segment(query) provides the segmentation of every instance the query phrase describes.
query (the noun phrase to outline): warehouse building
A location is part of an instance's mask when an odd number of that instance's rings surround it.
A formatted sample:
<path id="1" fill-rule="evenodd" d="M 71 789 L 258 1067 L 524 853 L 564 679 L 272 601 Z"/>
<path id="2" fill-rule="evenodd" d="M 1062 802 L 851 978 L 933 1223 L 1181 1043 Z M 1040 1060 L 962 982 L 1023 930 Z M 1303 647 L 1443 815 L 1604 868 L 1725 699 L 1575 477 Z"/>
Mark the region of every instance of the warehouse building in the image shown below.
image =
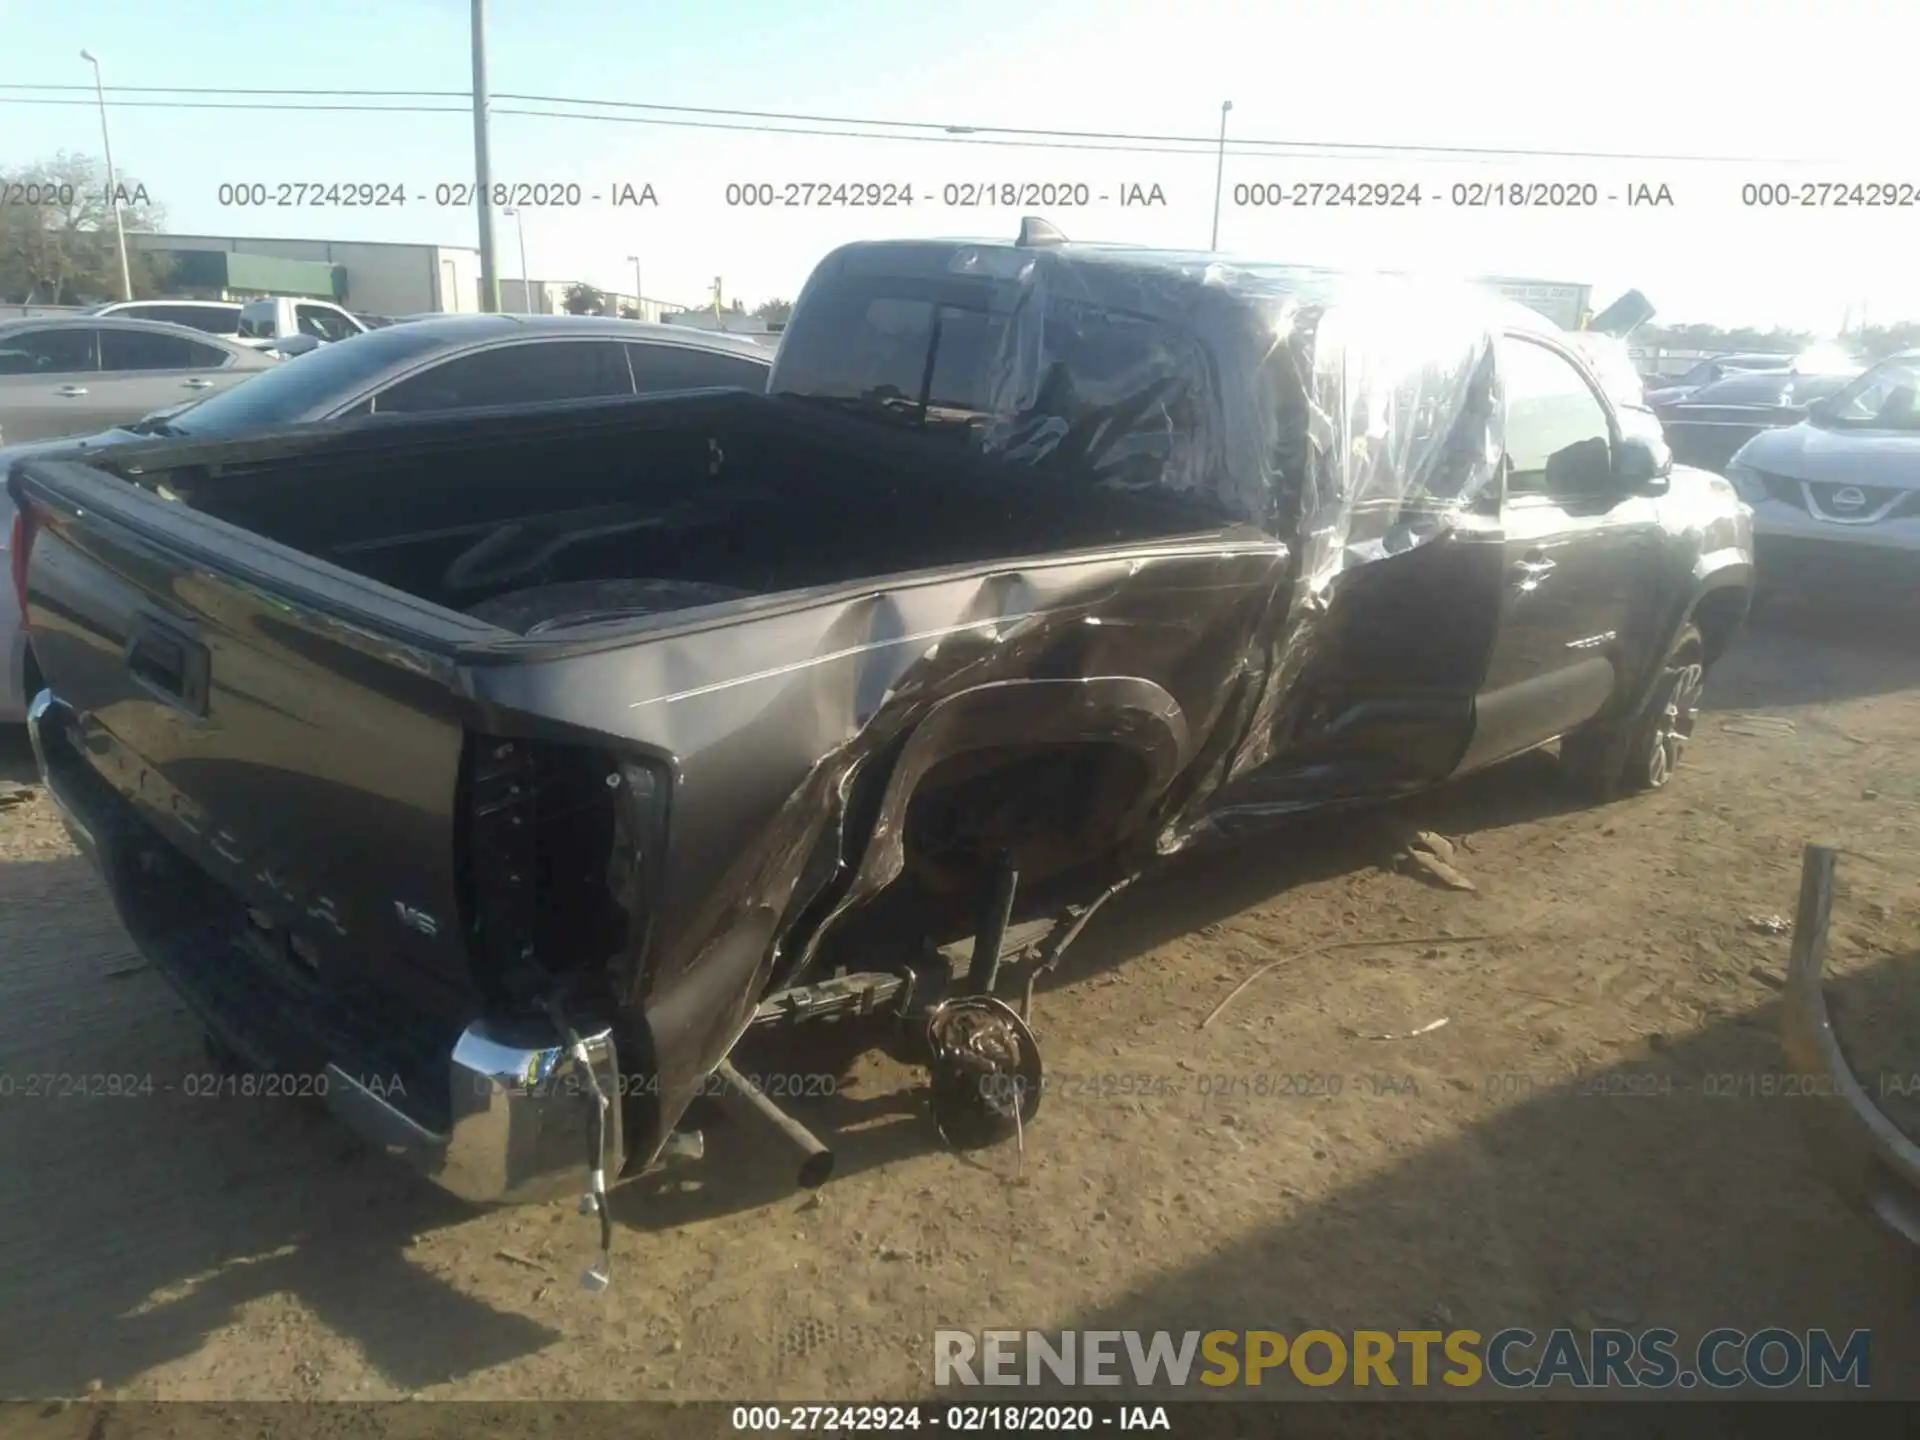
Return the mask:
<path id="1" fill-rule="evenodd" d="M 328 299 L 358 312 L 390 315 L 481 310 L 478 249 L 431 245 L 191 235 L 129 233 L 127 240 L 135 247 L 166 259 L 166 293 L 194 298 L 237 299 L 284 295 Z"/>

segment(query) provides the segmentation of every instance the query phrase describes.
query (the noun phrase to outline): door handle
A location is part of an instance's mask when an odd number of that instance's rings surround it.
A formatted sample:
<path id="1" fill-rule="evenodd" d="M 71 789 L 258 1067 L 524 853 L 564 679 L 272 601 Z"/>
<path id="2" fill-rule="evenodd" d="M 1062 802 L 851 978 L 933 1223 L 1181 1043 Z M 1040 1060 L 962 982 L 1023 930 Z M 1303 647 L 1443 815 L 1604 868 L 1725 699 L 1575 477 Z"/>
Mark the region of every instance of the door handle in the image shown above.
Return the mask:
<path id="1" fill-rule="evenodd" d="M 213 382 L 204 378 L 195 377 L 187 379 L 183 383 L 186 388 L 199 390 L 212 388 Z"/>
<path id="2" fill-rule="evenodd" d="M 70 384 L 62 387 L 54 393 L 63 398 L 77 398 L 87 396 L 88 390 L 84 387 Z"/>
<path id="3" fill-rule="evenodd" d="M 197 718 L 206 716 L 211 657 L 204 645 L 173 632 L 153 621 L 138 622 L 126 648 L 126 665 L 134 680 L 159 698 Z"/>

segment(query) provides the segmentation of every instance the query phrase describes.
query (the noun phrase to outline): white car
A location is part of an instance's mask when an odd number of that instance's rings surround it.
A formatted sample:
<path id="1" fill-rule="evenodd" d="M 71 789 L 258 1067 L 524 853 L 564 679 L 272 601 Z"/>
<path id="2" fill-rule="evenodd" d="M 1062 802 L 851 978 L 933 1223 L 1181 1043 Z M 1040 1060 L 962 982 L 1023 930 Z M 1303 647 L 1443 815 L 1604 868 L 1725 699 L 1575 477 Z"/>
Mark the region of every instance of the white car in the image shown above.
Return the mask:
<path id="1" fill-rule="evenodd" d="M 181 325 L 230 340 L 239 340 L 243 307 L 239 302 L 163 299 L 112 302 L 94 307 L 85 313 L 94 316 L 157 321 Z"/>
<path id="2" fill-rule="evenodd" d="M 1734 455 L 1726 474 L 1753 510 L 1760 586 L 1772 590 L 1863 591 L 1878 599 L 1895 602 L 1920 596 L 1920 349 L 1881 360 L 1828 399 L 1814 403 L 1801 423 L 1757 434 Z"/>

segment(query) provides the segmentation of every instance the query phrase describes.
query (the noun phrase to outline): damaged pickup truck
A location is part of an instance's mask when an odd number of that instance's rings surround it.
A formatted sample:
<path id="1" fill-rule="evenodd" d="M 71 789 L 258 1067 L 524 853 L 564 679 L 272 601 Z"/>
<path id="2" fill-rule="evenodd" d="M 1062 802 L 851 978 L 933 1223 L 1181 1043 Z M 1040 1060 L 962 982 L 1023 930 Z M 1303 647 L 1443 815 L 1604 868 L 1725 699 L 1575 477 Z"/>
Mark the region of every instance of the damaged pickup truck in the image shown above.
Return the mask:
<path id="1" fill-rule="evenodd" d="M 1221 820 L 1390 799 L 1558 740 L 1565 763 L 1602 795 L 1666 785 L 1694 722 L 1703 675 L 1737 634 L 1752 582 L 1748 512 L 1719 477 L 1672 467 L 1652 416 L 1616 404 L 1576 349 L 1541 319 L 1464 288 L 1071 244 L 1031 221 L 1017 243 L 864 242 L 831 253 L 801 293 L 766 394 L 714 391 L 463 416 L 338 422 L 224 442 L 164 441 L 15 466 L 14 582 L 45 682 L 30 723 L 48 790 L 108 882 L 127 930 L 236 1066 L 325 1077 L 327 1102 L 350 1124 L 469 1200 L 520 1202 L 582 1189 L 607 1238 L 605 1186 L 659 1161 L 698 1095 L 724 1093 L 790 1143 L 806 1184 L 825 1178 L 831 1155 L 728 1060 L 748 1032 L 866 1014 L 930 1069 L 935 1117 L 955 1144 L 993 1138 L 1033 1119 L 1040 1061 L 1024 998 L 1108 895 Z"/>

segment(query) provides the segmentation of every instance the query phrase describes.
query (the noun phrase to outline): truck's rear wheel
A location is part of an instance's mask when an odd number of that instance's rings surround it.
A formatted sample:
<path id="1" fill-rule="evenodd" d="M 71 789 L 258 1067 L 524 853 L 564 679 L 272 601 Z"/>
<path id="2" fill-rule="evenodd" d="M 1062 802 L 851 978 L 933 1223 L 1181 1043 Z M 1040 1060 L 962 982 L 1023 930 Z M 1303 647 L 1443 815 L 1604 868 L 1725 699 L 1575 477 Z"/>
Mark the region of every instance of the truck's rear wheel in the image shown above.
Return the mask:
<path id="1" fill-rule="evenodd" d="M 1706 668 L 1705 644 L 1699 628 L 1689 621 L 1677 632 L 1645 705 L 1629 720 L 1613 726 L 1569 736 L 1561 745 L 1561 764 L 1578 785 L 1602 800 L 1667 787 L 1696 728 L 1703 693 Z"/>

